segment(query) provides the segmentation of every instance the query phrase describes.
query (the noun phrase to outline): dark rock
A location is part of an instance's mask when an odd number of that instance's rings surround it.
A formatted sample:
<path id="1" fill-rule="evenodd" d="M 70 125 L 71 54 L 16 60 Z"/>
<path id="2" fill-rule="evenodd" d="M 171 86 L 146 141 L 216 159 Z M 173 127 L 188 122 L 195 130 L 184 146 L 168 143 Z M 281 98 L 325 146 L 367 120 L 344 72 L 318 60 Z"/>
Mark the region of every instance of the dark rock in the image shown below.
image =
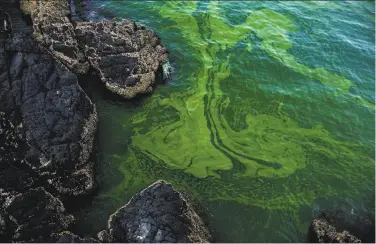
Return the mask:
<path id="1" fill-rule="evenodd" d="M 43 48 L 38 46 L 29 35 L 19 33 L 6 40 L 4 51 L 0 52 L 0 63 L 4 63 L 0 75 L 0 87 L 4 88 L 0 98 L 1 103 L 0 110 L 7 111 L 17 111 L 20 115 L 24 128 L 26 141 L 29 146 L 26 155 L 26 161 L 40 174 L 48 172 L 51 176 L 51 182 L 61 194 L 76 195 L 84 194 L 94 189 L 93 166 L 89 159 L 97 124 L 97 114 L 94 106 L 78 84 L 77 77 L 58 62 Z"/>
<path id="2" fill-rule="evenodd" d="M 107 230 L 100 232 L 99 236 L 99 240 L 103 242 L 109 241 L 114 242 L 207 242 L 211 242 L 211 235 L 201 219 L 187 201 L 180 193 L 173 189 L 171 185 L 162 181 L 158 181 L 134 196 L 129 202 L 110 217 Z"/>
<path id="3" fill-rule="evenodd" d="M 59 243 L 98 243 L 98 240 L 88 237 L 87 239 L 86 237 L 82 238 L 79 236 L 72 233 L 68 231 L 64 231 L 54 236 L 55 239 L 56 237 L 56 242 Z"/>
<path id="4" fill-rule="evenodd" d="M 65 212 L 65 208 L 60 200 L 54 197 L 43 188 L 39 187 L 39 188 L 29 190 L 25 193 L 13 194 L 8 197 L 3 205 L 3 207 L 5 214 L 13 226 L 13 233 L 12 240 L 18 242 L 50 242 L 52 239 L 52 234 L 61 232 L 67 229 L 74 221 L 73 216 Z"/>
<path id="5" fill-rule="evenodd" d="M 356 237 L 345 230 L 341 232 L 337 232 L 335 227 L 332 225 L 326 220 L 322 218 L 320 219 L 314 219 L 309 229 L 309 240 L 310 242 L 319 243 L 359 243 L 362 241 Z"/>

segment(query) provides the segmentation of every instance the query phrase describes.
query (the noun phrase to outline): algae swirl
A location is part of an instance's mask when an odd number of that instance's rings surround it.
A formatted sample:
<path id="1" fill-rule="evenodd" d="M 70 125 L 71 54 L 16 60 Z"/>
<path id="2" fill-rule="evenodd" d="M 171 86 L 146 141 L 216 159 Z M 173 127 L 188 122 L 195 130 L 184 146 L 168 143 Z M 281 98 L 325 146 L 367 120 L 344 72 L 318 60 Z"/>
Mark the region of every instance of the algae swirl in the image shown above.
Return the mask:
<path id="1" fill-rule="evenodd" d="M 303 128 L 283 111 L 283 96 L 277 101 L 271 101 L 268 107 L 262 110 L 257 107 L 257 99 L 250 97 L 244 99 L 243 105 L 235 104 L 221 87 L 223 81 L 231 77 L 230 59 L 232 58 L 231 49 L 241 41 L 249 43 L 248 51 L 252 52 L 252 44 L 248 36 L 253 34 L 262 39 L 261 46 L 271 57 L 299 73 L 333 88 L 333 96 L 340 93 L 353 99 L 348 89 L 354 84 L 345 78 L 322 69 L 313 69 L 298 63 L 288 51 L 292 44 L 288 38 L 288 34 L 296 30 L 294 21 L 283 15 L 268 9 L 263 9 L 250 13 L 243 24 L 231 26 L 224 22 L 217 2 L 209 2 L 206 14 L 200 14 L 200 26 L 194 14 L 197 9 L 197 2 L 168 2 L 163 4 L 159 11 L 161 17 L 172 21 L 174 26 L 186 40 L 196 53 L 199 70 L 191 75 L 188 83 L 192 86 L 186 91 L 173 93 L 167 96 L 153 95 L 150 102 L 131 118 L 133 132 L 131 148 L 132 154 L 126 160 L 126 164 L 134 165 L 131 170 L 120 162 L 120 169 L 125 175 L 124 181 L 114 192 L 137 185 L 132 180 L 142 181 L 142 175 L 149 175 L 144 179 L 165 178 L 177 184 L 177 188 L 188 189 L 199 197 L 209 200 L 235 200 L 242 204 L 253 205 L 268 209 L 288 209 L 296 211 L 297 207 L 304 204 L 310 205 L 317 196 L 345 195 L 355 188 L 366 189 L 371 183 L 368 177 L 373 170 L 374 162 L 367 151 L 360 144 L 337 140 L 319 124 L 311 128 Z M 236 117 L 242 111 L 248 111 L 239 123 L 243 124 L 242 129 L 235 130 L 225 116 L 225 110 L 232 110 Z M 352 185 L 348 192 L 340 192 L 320 181 L 320 177 L 342 181 L 347 185 Z M 365 177 L 362 181 L 351 172 L 355 169 Z M 152 117 L 156 110 L 165 115 L 158 118 Z M 360 105 L 372 106 L 360 99 L 357 99 Z M 322 169 L 322 162 L 326 162 L 326 170 Z M 178 13 L 184 8 L 185 15 Z M 117 155 L 119 161 L 123 160 L 121 155 Z"/>
<path id="2" fill-rule="evenodd" d="M 230 24 L 224 15 L 223 4 L 233 4 L 228 2 L 158 1 L 149 9 L 142 7 L 147 15 L 161 21 L 162 28 L 169 36 L 161 36 L 172 53 L 178 48 L 177 64 L 185 73 L 169 84 L 158 88 L 152 96 L 144 99 L 140 106 L 128 107 L 124 103 L 104 102 L 100 99 L 97 103 L 101 119 L 99 137 L 104 138 L 101 144 L 103 166 L 100 172 L 105 183 L 94 211 L 116 208 L 140 189 L 158 179 L 164 179 L 173 183 L 178 189 L 189 192 L 205 203 L 232 202 L 252 208 L 261 209 L 275 220 L 276 224 L 288 222 L 286 218 L 290 213 L 295 222 L 290 225 L 301 225 L 299 230 L 304 233 L 312 216 L 301 216 L 299 210 L 305 206 L 310 207 L 317 198 L 346 197 L 365 199 L 374 191 L 374 146 L 355 140 L 346 140 L 337 136 L 320 120 L 312 126 L 304 126 L 287 110 L 292 101 L 280 91 L 274 91 L 276 84 L 271 81 L 262 81 L 265 75 L 249 75 L 238 70 L 262 66 L 250 62 L 267 60 L 266 65 L 275 65 L 266 69 L 274 79 L 280 78 L 282 83 L 300 85 L 299 90 L 314 89 L 318 86 L 326 88 L 323 97 L 329 96 L 342 105 L 327 107 L 333 109 L 349 104 L 359 107 L 367 116 L 374 115 L 374 105 L 367 100 L 350 92 L 355 82 L 323 68 L 313 68 L 300 62 L 292 53 L 293 43 L 290 36 L 300 29 L 297 20 L 281 12 L 261 7 L 242 10 L 248 14 L 240 24 Z M 140 7 L 138 2 L 110 1 L 118 16 L 124 10 Z M 315 8 L 328 8 L 319 2 L 308 2 Z M 291 234 L 295 231 L 281 229 L 279 235 Z M 307 104 L 314 101 L 305 102 L 295 110 L 299 112 Z M 303 241 L 286 237 L 278 240 Z M 279 70 L 290 73 L 278 76 Z M 174 89 L 174 82 L 178 82 L 179 89 Z M 333 7 L 344 8 L 332 2 Z M 351 11 L 358 8 L 349 5 Z M 251 58 L 260 54 L 260 59 Z M 294 5 L 285 1 L 283 5 Z M 269 91 L 274 95 L 264 95 Z"/>
<path id="3" fill-rule="evenodd" d="M 243 25 L 231 27 L 216 17 L 218 11 L 217 2 L 210 3 L 208 16 L 206 20 L 206 28 L 210 30 L 210 34 L 202 40 L 198 24 L 193 16 L 181 16 L 173 9 L 177 6 L 182 9 L 182 3 L 169 2 L 160 12 L 162 16 L 175 21 L 183 36 L 191 43 L 202 43 L 194 47 L 201 57 L 200 64 L 201 68 L 196 74 L 192 74 L 191 82 L 195 84 L 195 90 L 185 94 L 172 94 L 171 97 L 159 100 L 155 99 L 161 106 L 171 106 L 179 113 L 179 119 L 165 123 L 157 128 L 151 129 L 149 133 L 137 133 L 133 138 L 133 145 L 141 150 L 146 151 L 173 168 L 181 169 L 199 178 L 214 176 L 219 177 L 217 170 L 229 170 L 233 168 L 232 160 L 239 162 L 245 166 L 244 176 L 285 177 L 306 166 L 308 148 L 317 152 L 329 154 L 331 150 L 326 145 L 342 151 L 352 157 L 350 148 L 356 146 L 335 140 L 324 130 L 320 126 L 310 129 L 303 129 L 281 111 L 281 103 L 273 114 L 248 114 L 244 122 L 248 126 L 244 131 L 233 131 L 220 111 L 231 105 L 230 98 L 223 95 L 219 82 L 230 75 L 230 71 L 228 67 L 229 53 L 226 60 L 219 60 L 216 56 L 218 52 L 229 49 L 239 41 L 245 39 L 249 33 L 253 31 L 263 39 L 262 45 L 271 56 L 280 59 L 282 63 L 320 81 L 324 84 L 332 86 L 346 92 L 352 83 L 348 80 L 321 69 L 313 69 L 298 64 L 286 51 L 292 44 L 285 38 L 286 32 L 294 30 L 293 22 L 287 18 L 270 10 L 262 10 L 250 15 Z M 184 3 L 184 8 L 188 8 L 194 11 L 196 2 Z M 139 116 L 147 116 L 148 110 L 142 114 L 136 115 L 133 121 L 135 123 L 140 120 Z M 309 141 L 320 141 L 315 144 Z"/>

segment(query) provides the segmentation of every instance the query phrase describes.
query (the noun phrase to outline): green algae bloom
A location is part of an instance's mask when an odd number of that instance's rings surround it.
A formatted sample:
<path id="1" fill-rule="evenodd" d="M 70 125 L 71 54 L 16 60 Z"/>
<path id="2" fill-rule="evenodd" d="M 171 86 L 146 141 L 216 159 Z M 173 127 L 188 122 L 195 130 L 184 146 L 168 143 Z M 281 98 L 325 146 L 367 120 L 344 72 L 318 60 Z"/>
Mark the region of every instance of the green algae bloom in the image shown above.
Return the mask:
<path id="1" fill-rule="evenodd" d="M 273 8 L 258 7 L 241 10 L 245 17 L 237 23 L 228 22 L 222 7 L 228 2 L 157 1 L 149 10 L 145 9 L 146 15 L 160 15 L 156 19 L 161 22 L 156 31 L 160 28 L 162 40 L 168 45 L 171 53 L 178 49 L 177 56 L 179 68 L 185 74 L 177 78 L 177 84 L 161 86 L 137 108 L 123 109 L 123 105 L 102 105 L 102 115 L 107 118 L 105 129 L 112 128 L 102 134 L 112 133 L 112 137 L 102 136 L 118 142 L 108 145 L 104 144 L 105 157 L 103 161 L 111 165 L 109 171 L 102 174 L 109 178 L 114 167 L 122 173 L 109 188 L 105 189 L 99 198 L 116 200 L 119 206 L 124 203 L 125 195 L 129 197 L 143 187 L 159 179 L 169 180 L 179 190 L 188 192 L 208 206 L 227 203 L 267 212 L 268 217 L 279 223 L 286 223 L 289 216 L 303 233 L 307 230 L 311 213 L 302 217 L 300 210 L 305 207 L 311 208 L 315 200 L 320 198 L 343 197 L 366 198 L 374 186 L 374 174 L 373 145 L 369 145 L 358 139 L 348 140 L 335 134 L 324 119 L 313 119 L 305 113 L 305 106 L 322 106 L 326 102 L 316 101 L 320 96 L 316 96 L 311 99 L 297 96 L 295 100 L 289 97 L 289 88 L 298 89 L 305 97 L 307 89 L 325 93 L 322 97 L 344 104 L 322 107 L 330 113 L 349 104 L 369 114 L 374 114 L 374 104 L 349 91 L 355 86 L 355 81 L 328 70 L 319 65 L 314 67 L 303 63 L 293 52 L 295 43 L 292 35 L 300 31 L 301 25 L 296 19 L 282 11 L 277 11 Z M 274 66 L 266 68 L 271 77 L 238 69 L 263 68 L 263 64 L 254 64 L 255 60 Z M 318 2 L 308 2 L 317 11 L 322 11 L 329 6 Z M 351 131 L 345 120 L 340 126 L 353 137 L 358 131 Z M 113 2 L 119 11 L 126 8 L 117 1 Z M 332 2 L 331 7 L 343 9 L 342 5 Z M 280 84 L 285 85 L 285 90 L 277 90 Z M 296 3 L 283 2 L 287 7 Z M 132 2 L 133 6 L 138 6 L 138 2 Z M 310 123 L 303 123 L 306 118 Z"/>

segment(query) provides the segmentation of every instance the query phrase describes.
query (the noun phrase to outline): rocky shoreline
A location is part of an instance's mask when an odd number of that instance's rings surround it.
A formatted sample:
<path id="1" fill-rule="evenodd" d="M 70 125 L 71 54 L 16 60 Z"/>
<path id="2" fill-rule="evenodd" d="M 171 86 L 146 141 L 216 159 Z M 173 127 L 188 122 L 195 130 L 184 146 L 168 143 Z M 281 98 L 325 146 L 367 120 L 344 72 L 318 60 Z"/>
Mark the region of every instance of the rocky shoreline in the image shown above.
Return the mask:
<path id="1" fill-rule="evenodd" d="M 0 191 L 0 242 L 206 242 L 213 242 L 212 237 L 208 228 L 187 199 L 167 182 L 159 181 L 136 194 L 130 201 L 109 217 L 107 228 L 94 237 L 80 237 L 71 232 L 75 217 L 66 210 L 67 201 L 73 201 L 96 191 L 94 163 L 92 154 L 98 119 L 95 106 L 79 85 L 77 78 L 93 71 L 106 89 L 126 99 L 150 93 L 158 80 L 168 80 L 168 51 L 161 43 L 160 38 L 151 30 L 128 20 L 121 21 L 105 20 L 95 22 L 72 20 L 69 3 L 65 0 L 44 1 L 24 0 L 9 0 L 0 4 Z M 309 240 L 315 242 L 359 242 L 361 240 L 342 228 L 335 229 L 340 224 L 322 216 L 313 221 L 309 231 Z"/>
<path id="2" fill-rule="evenodd" d="M 77 241 L 82 239 L 64 231 L 69 230 L 74 222 L 74 216 L 66 212 L 63 201 L 70 201 L 93 192 L 96 188 L 93 161 L 91 157 L 98 119 L 95 106 L 79 85 L 77 76 L 87 74 L 92 68 L 109 90 L 126 98 L 131 98 L 139 94 L 150 93 L 162 68 L 162 63 L 167 61 L 167 49 L 160 45 L 160 40 L 154 32 L 127 20 L 118 23 L 114 21 L 88 22 L 73 22 L 70 18 L 70 8 L 65 0 L 47 1 L 12 0 L 1 4 L 0 55 L 0 122 L 0 161 L 1 165 L 0 176 L 0 241 L 31 242 L 54 242 L 68 237 Z M 31 19 L 32 26 L 26 22 Z M 116 237 L 112 237 L 112 241 L 117 241 Z"/>

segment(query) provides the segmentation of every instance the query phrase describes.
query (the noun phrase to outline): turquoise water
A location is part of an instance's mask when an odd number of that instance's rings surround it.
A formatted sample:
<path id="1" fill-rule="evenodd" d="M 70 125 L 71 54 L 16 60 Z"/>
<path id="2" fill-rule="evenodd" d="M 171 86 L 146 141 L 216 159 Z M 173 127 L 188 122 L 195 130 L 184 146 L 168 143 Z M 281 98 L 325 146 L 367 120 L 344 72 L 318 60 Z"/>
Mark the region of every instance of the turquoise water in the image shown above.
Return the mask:
<path id="1" fill-rule="evenodd" d="M 169 50 L 173 71 L 172 80 L 167 84 L 158 86 L 153 95 L 131 102 L 111 100 L 104 92 L 94 91 L 91 97 L 97 106 L 100 120 L 98 134 L 99 166 L 98 173 L 100 189 L 92 204 L 78 215 L 78 224 L 82 233 L 94 233 L 104 228 L 110 214 L 125 203 L 139 190 L 158 179 L 170 181 L 178 189 L 189 193 L 202 205 L 216 242 L 292 242 L 305 241 L 308 225 L 317 212 L 333 204 L 345 205 L 358 215 L 372 214 L 374 210 L 375 170 L 375 116 L 374 103 L 375 97 L 374 2 L 366 2 L 216 2 L 108 1 L 93 2 L 84 9 L 78 3 L 77 10 L 92 19 L 111 18 L 129 18 L 156 31 Z"/>

